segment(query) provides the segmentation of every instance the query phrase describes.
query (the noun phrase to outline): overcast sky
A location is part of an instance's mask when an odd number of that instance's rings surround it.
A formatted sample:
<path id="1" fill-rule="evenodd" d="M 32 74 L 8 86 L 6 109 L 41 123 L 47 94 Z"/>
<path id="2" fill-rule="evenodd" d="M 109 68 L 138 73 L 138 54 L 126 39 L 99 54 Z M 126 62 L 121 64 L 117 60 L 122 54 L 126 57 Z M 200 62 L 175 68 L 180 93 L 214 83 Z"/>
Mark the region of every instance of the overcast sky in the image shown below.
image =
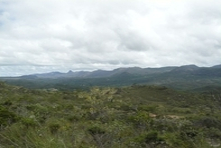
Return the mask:
<path id="1" fill-rule="evenodd" d="M 0 0 L 0 76 L 12 76 L 55 71 L 66 72 L 69 70 L 88 70 L 103 69 L 108 70 L 120 67 L 130 67 L 134 66 L 145 67 L 152 67 L 175 66 L 193 64 L 200 66 L 209 66 L 221 64 L 221 0 Z"/>

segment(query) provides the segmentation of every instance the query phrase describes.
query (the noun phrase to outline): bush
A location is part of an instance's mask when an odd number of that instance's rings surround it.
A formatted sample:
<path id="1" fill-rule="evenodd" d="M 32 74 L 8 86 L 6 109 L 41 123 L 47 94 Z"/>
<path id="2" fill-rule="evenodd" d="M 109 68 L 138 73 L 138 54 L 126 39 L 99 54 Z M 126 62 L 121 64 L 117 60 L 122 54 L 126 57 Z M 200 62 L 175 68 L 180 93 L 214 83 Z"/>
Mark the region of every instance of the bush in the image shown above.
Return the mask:
<path id="1" fill-rule="evenodd" d="M 102 129 L 96 126 L 89 128 L 88 131 L 91 135 L 101 134 L 105 134 L 105 131 Z"/>
<path id="2" fill-rule="evenodd" d="M 11 124 L 19 120 L 19 117 L 14 113 L 9 111 L 5 108 L 2 106 L 0 106 L 0 125 L 7 126 L 5 125 Z"/>
<path id="3" fill-rule="evenodd" d="M 165 144 L 165 142 L 163 138 L 159 136 L 157 131 L 151 131 L 147 133 L 140 136 L 135 139 L 135 142 L 141 145 L 142 146 L 149 147 L 147 146 L 152 146 L 156 147 L 156 146 L 161 144 Z"/>
<path id="4" fill-rule="evenodd" d="M 217 118 L 209 116 L 202 116 L 204 117 L 200 117 L 200 118 L 195 120 L 194 122 L 193 120 L 194 125 L 198 127 L 215 128 L 219 128 L 217 129 L 221 130 L 221 120 Z"/>
<path id="5" fill-rule="evenodd" d="M 20 121 L 22 121 L 22 124 L 26 126 L 27 128 L 32 127 L 36 127 L 37 125 L 37 123 L 34 119 L 30 118 L 24 118 Z"/>

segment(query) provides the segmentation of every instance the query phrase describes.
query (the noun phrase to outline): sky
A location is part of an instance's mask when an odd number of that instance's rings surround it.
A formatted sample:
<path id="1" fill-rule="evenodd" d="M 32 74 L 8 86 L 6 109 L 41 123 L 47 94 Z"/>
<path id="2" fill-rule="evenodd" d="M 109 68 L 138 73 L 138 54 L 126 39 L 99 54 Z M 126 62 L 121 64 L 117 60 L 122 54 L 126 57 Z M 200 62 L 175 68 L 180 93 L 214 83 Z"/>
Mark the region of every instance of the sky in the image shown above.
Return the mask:
<path id="1" fill-rule="evenodd" d="M 55 71 L 66 72 L 70 70 L 75 71 L 85 70 L 89 71 L 98 69 L 109 70 L 121 67 L 132 67 L 136 66 L 145 68 L 150 67 L 179 66 L 193 64 L 206 67 L 221 64 L 221 0 L 0 0 L 0 76 L 16 76 L 37 73 L 42 73 Z"/>

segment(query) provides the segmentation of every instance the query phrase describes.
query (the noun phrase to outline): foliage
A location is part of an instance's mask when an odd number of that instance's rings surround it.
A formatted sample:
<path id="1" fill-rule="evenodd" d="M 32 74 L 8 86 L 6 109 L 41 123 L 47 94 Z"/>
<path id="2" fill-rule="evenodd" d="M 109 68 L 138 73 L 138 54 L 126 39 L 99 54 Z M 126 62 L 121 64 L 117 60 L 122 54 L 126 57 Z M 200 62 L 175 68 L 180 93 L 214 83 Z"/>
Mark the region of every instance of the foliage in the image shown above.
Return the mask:
<path id="1" fill-rule="evenodd" d="M 117 147 L 124 148 L 154 147 L 159 148 L 196 148 L 200 147 L 205 148 L 214 147 L 220 145 L 221 135 L 221 109 L 219 101 L 219 95 L 204 94 L 176 91 L 165 87 L 155 86 L 135 85 L 128 87 L 115 88 L 111 87 L 93 87 L 88 90 L 61 91 L 52 89 L 48 90 L 31 90 L 24 88 L 15 86 L 11 86 L 0 82 L 0 147 L 15 147 L 21 148 L 25 147 L 48 148 L 70 148 L 75 147 L 90 148 L 113 148 Z"/>

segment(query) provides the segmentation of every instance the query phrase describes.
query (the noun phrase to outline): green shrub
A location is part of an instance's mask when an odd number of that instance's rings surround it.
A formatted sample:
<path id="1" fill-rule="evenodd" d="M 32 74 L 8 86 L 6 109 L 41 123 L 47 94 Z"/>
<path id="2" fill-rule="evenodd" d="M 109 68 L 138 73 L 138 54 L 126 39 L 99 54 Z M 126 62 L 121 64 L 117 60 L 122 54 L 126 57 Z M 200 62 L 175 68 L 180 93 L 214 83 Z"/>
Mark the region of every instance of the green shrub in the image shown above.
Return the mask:
<path id="1" fill-rule="evenodd" d="M 20 118 L 14 113 L 9 111 L 5 108 L 2 106 L 0 106 L 0 125 L 5 125 L 3 126 L 10 124 L 11 124 L 19 120 Z"/>
<path id="2" fill-rule="evenodd" d="M 10 100 L 6 100 L 6 101 L 2 103 L 2 105 L 7 106 L 11 106 L 12 105 L 12 101 Z"/>
<path id="3" fill-rule="evenodd" d="M 36 127 L 38 125 L 36 121 L 34 119 L 30 118 L 22 118 L 21 122 L 23 122 L 21 123 L 27 127 L 27 128 L 32 127 Z"/>
<path id="4" fill-rule="evenodd" d="M 50 132 L 53 134 L 57 133 L 60 127 L 61 127 L 59 123 L 53 123 L 49 125 Z"/>
<path id="5" fill-rule="evenodd" d="M 200 127 L 213 128 L 217 128 L 221 130 L 221 120 L 217 118 L 210 116 L 204 116 L 200 117 L 198 119 L 194 119 L 193 123 L 194 123 L 195 126 Z"/>
<path id="6" fill-rule="evenodd" d="M 87 130 L 91 135 L 101 134 L 105 134 L 105 131 L 102 129 L 96 126 L 92 127 Z"/>
<path id="7" fill-rule="evenodd" d="M 144 147 L 149 147 L 153 146 L 156 147 L 158 145 L 165 144 L 165 140 L 161 137 L 159 136 L 157 131 L 149 131 L 148 133 L 141 135 L 135 139 L 135 142 L 140 145 Z"/>

